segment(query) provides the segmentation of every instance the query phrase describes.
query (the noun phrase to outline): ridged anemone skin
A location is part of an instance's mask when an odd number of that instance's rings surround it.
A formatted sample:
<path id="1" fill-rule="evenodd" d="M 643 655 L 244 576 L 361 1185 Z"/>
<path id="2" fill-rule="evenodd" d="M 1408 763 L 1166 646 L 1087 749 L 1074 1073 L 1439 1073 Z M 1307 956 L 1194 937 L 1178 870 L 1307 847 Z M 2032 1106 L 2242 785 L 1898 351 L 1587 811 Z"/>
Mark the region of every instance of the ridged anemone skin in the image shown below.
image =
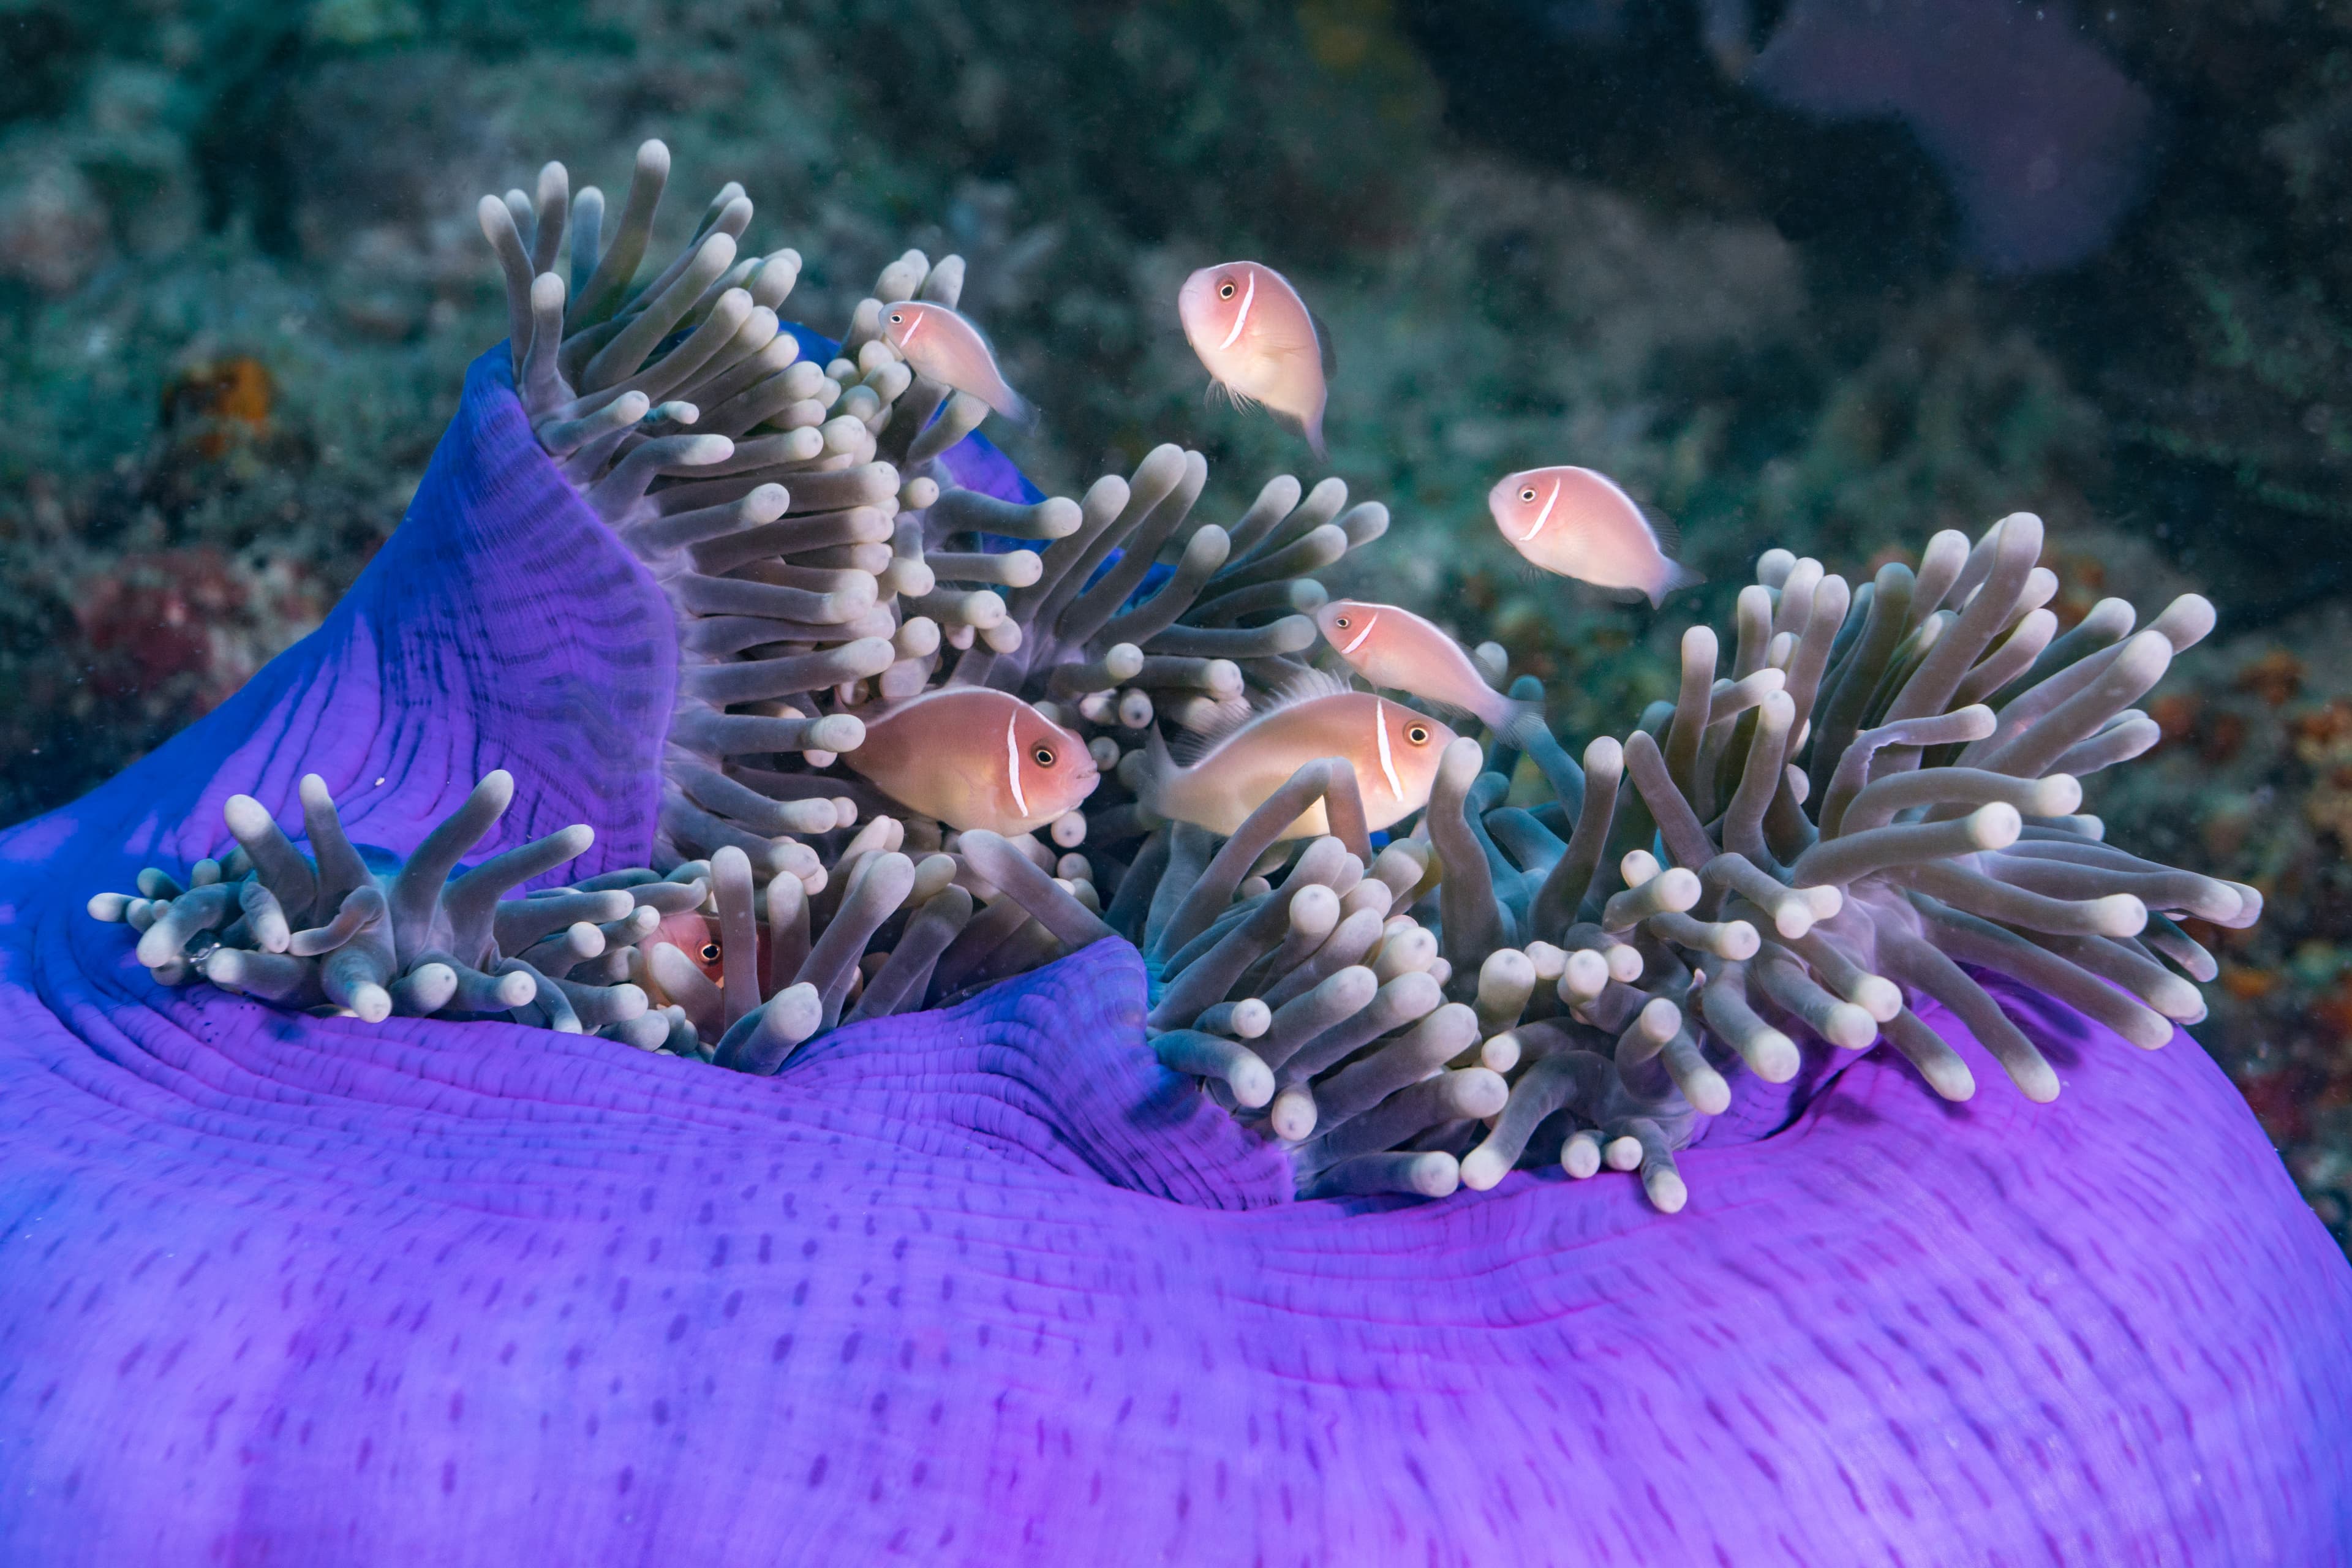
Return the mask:
<path id="1" fill-rule="evenodd" d="M 952 1008 L 855 1024 L 814 1041 L 772 1079 L 508 1023 L 309 1017 L 201 986 L 162 987 L 83 903 L 147 865 L 224 853 L 221 805 L 241 792 L 292 821 L 297 778 L 321 773 L 356 837 L 405 852 L 492 768 L 514 774 L 517 802 L 485 852 L 584 821 L 598 837 L 567 879 L 648 859 L 677 661 L 669 605 L 533 442 L 503 348 L 479 361 L 406 520 L 327 624 L 213 714 L 93 795 L 0 838 L 0 1562 L 26 1564 L 1021 1563 L 2337 1563 L 2352 1556 L 2352 1276 L 2221 1070 L 2185 1037 L 2149 1053 L 2013 983 L 1987 978 L 2064 1082 L 2052 1104 L 2004 1092 L 1944 1102 L 1892 1051 L 1807 1053 L 1790 1084 L 1751 1084 L 1679 1154 L 1690 1205 L 1662 1215 L 1630 1178 L 1520 1172 L 1452 1199 L 1299 1201 L 1289 1163 L 1153 1056 L 1139 954 L 1107 940 Z M 1957 1021 L 1920 1002 L 1987 1085 L 2001 1073 Z"/>

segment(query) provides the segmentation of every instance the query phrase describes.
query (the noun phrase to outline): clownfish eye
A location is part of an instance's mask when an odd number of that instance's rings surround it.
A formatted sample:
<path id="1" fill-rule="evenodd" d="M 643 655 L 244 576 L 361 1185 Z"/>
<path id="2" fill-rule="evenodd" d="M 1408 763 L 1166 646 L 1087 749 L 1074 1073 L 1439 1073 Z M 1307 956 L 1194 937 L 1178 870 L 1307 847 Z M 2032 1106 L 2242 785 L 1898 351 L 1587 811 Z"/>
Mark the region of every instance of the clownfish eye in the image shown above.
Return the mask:
<path id="1" fill-rule="evenodd" d="M 1413 724 L 1407 727 L 1405 733 L 1407 741 L 1414 746 L 1425 745 L 1431 738 L 1431 732 L 1425 725 Z"/>
<path id="2" fill-rule="evenodd" d="M 1334 617 L 1334 626 L 1339 629 L 1348 629 L 1351 624 L 1350 620 L 1346 615 Z"/>
<path id="3" fill-rule="evenodd" d="M 1522 489 L 1519 492 L 1519 500 L 1526 503 L 1532 503 L 1537 498 L 1537 491 L 1531 487 Z"/>
<path id="4" fill-rule="evenodd" d="M 1033 758 L 1039 767 L 1050 768 L 1055 763 L 1055 752 L 1048 747 L 1040 744 L 1032 752 Z"/>
<path id="5" fill-rule="evenodd" d="M 1235 292 L 1234 285 L 1229 280 L 1221 284 L 1219 289 L 1219 295 L 1221 299 L 1229 300 L 1233 298 Z"/>
<path id="6" fill-rule="evenodd" d="M 722 950 L 717 942 L 706 942 L 699 949 L 699 957 L 704 963 L 719 963 Z"/>
<path id="7" fill-rule="evenodd" d="M 904 311 L 891 312 L 888 318 L 889 324 L 904 324 L 905 315 Z"/>

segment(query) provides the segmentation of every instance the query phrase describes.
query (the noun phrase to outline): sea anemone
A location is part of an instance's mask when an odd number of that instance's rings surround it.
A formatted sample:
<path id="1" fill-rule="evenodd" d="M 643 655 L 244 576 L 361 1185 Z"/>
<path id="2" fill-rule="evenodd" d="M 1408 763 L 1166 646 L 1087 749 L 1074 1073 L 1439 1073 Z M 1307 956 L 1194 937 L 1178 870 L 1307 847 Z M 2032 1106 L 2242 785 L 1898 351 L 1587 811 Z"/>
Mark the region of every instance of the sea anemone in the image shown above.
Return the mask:
<path id="1" fill-rule="evenodd" d="M 514 344 L 482 358 L 405 521 L 324 626 L 173 742 L 81 802 L 0 835 L 0 1557 L 39 1563 L 665 1561 L 1303 1562 L 2338 1561 L 2352 1532 L 2352 1276 L 2218 1068 L 2179 1034 L 2200 958 L 2152 909 L 2251 920 L 2251 895 L 2109 849 L 2068 781 L 2146 742 L 2128 704 L 2204 625 L 2188 600 L 2134 637 L 2118 605 L 2052 639 L 2035 522 L 2015 517 L 1853 594 L 1812 563 L 1766 555 L 1722 679 L 1711 635 L 1686 640 L 1681 700 L 1573 761 L 1538 724 L 1448 751 L 1419 835 L 1375 845 L 1350 769 L 1310 762 L 1229 840 L 1155 817 L 1115 779 L 1141 735 L 1290 679 L 1311 571 L 1381 525 L 1332 486 L 1275 481 L 1231 530 L 1191 523 L 1206 470 L 1171 447 L 1071 503 L 1036 498 L 898 377 L 863 342 L 823 375 L 855 420 L 715 438 L 667 363 L 766 275 L 712 268 L 750 215 L 730 195 L 673 274 L 635 292 L 628 216 L 567 307 L 549 271 L 554 178 L 501 202 L 523 288 Z M 917 673 L 1048 702 L 1103 749 L 1102 795 L 1037 838 L 894 815 L 826 744 Z M 715 979 L 627 939 L 688 900 L 716 937 Z M 971 619 L 993 538 L 1027 530 L 1037 574 Z M 691 603 L 689 582 L 793 589 L 844 619 Z M 869 509 L 891 524 L 879 569 L 795 530 Z M 661 1046 L 597 1033 L 564 981 L 664 1022 Z M 510 955 L 574 1012 L 503 1016 Z M 747 574 L 694 551 L 772 528 Z M 567 446 L 611 406 L 651 367 L 645 410 Z M 695 641 L 736 616 L 789 626 L 731 647 Z M 1952 1099 L 1998 1063 L 2026 1092 Z M 661 529 L 714 510 L 736 515 L 699 542 Z M 582 924 L 607 949 L 557 974 Z M 1316 801 L 1329 836 L 1280 837 Z"/>
<path id="2" fill-rule="evenodd" d="M 1345 484 L 1272 480 L 1231 531 L 1192 517 L 1207 475 L 1201 455 L 1165 445 L 1074 500 L 1036 497 L 974 435 L 987 405 L 914 374 L 878 335 L 886 301 L 959 302 L 964 264 L 910 251 L 886 268 L 838 344 L 779 319 L 802 265 L 792 249 L 737 260 L 753 209 L 738 184 L 719 191 L 679 255 L 632 292 L 670 171 L 667 147 L 647 142 L 608 244 L 601 193 L 548 163 L 536 192 L 483 197 L 478 216 L 505 273 L 513 385 L 538 444 L 578 497 L 657 581 L 675 612 L 678 675 L 652 868 L 540 890 L 480 931 L 384 918 L 376 904 L 446 877 L 504 808 L 481 795 L 430 843 L 429 863 L 322 879 L 249 796 L 226 805 L 245 855 L 194 873 L 210 890 L 175 904 L 149 891 L 177 883 L 163 867 L 141 872 L 141 895 L 100 894 L 91 912 L 140 928 L 142 961 L 167 983 L 196 976 L 283 1002 L 336 1005 L 364 1018 L 499 1010 L 769 1073 L 802 1041 L 849 1019 L 917 1008 L 1002 979 L 1108 934 L 1095 889 L 1127 868 L 1106 851 L 1145 824 L 1130 803 L 1055 822 L 1051 837 L 1065 849 L 1097 838 L 1089 855 L 1057 857 L 1024 834 L 1016 868 L 993 834 L 978 858 L 940 853 L 958 838 L 841 764 L 865 742 L 863 714 L 949 686 L 1002 689 L 1086 727 L 1104 763 L 1160 715 L 1197 721 L 1300 669 L 1324 590 L 1307 576 L 1386 531 L 1385 507 L 1346 504 Z M 467 876 L 476 900 L 550 872 L 585 847 L 581 826 Z M 708 975 L 656 920 L 698 907 L 717 960 Z M 238 918 L 239 901 L 277 898 L 308 931 Z M 326 785 L 303 795 L 314 843 Z"/>
<path id="3" fill-rule="evenodd" d="M 1769 551 L 1741 598 L 1731 671 L 1718 679 L 1718 639 L 1704 627 L 1685 635 L 1680 689 L 1624 742 L 1596 739 L 1580 768 L 1538 728 L 1517 727 L 1490 760 L 1466 737 L 1448 748 L 1424 823 L 1429 854 L 1391 847 L 1371 867 L 1336 838 L 1306 854 L 1280 887 L 1234 900 L 1234 881 L 1312 794 L 1354 784 L 1342 764 L 1314 764 L 1225 844 L 1207 868 L 1174 858 L 1140 939 L 1169 983 L 1152 1015 L 1163 1062 L 1213 1078 L 1293 1147 L 1308 1193 L 1487 1187 L 1525 1159 L 1558 1159 L 1573 1177 L 1635 1167 L 1658 1206 L 1677 1211 L 1687 1194 L 1672 1153 L 1730 1105 L 1730 1064 L 1783 1084 L 1801 1070 L 1800 1038 L 1859 1051 L 1885 1039 L 1946 1100 L 1971 1098 L 1975 1075 L 1911 1004 L 1930 997 L 1964 1023 L 2030 1100 L 2055 1099 L 2057 1073 L 1963 963 L 2022 980 L 2150 1050 L 2206 1012 L 2191 980 L 2211 980 L 2215 961 L 2170 916 L 2244 928 L 2260 916 L 2256 890 L 2145 861 L 2104 842 L 2104 824 L 2082 814 L 2079 776 L 2131 759 L 2158 739 L 2155 722 L 2130 708 L 2213 623 L 2210 605 L 2186 595 L 2136 637 L 2129 605 L 2109 599 L 2058 639 L 2040 520 L 2016 513 L 1975 545 L 1950 531 L 1931 540 L 1918 572 L 1892 563 L 1858 595 L 1815 562 Z M 1522 754 L 1553 801 L 1506 805 Z"/>
<path id="4" fill-rule="evenodd" d="M 593 829 L 579 824 L 495 857 L 451 879 L 461 858 L 494 828 L 513 797 L 512 775 L 495 771 L 404 860 L 381 851 L 371 858 L 348 841 L 324 780 L 309 774 L 299 786 L 306 834 L 317 858 L 300 853 L 253 796 L 231 796 L 222 816 L 239 846 L 225 861 L 199 859 L 185 889 L 160 867 L 141 871 L 138 896 L 100 892 L 88 902 L 93 917 L 126 922 L 141 934 L 135 956 L 163 984 L 202 978 L 223 989 L 291 1005 L 328 1008 L 373 1023 L 391 1016 L 494 1011 L 570 1033 L 586 1027 L 654 1049 L 668 1044 L 681 1015 L 648 1018 L 646 992 L 612 972 L 579 978 L 587 963 L 653 934 L 662 916 L 697 909 L 705 900 L 704 883 L 659 879 L 650 868 L 618 872 L 510 900 L 500 896 L 575 858 L 593 841 Z"/>

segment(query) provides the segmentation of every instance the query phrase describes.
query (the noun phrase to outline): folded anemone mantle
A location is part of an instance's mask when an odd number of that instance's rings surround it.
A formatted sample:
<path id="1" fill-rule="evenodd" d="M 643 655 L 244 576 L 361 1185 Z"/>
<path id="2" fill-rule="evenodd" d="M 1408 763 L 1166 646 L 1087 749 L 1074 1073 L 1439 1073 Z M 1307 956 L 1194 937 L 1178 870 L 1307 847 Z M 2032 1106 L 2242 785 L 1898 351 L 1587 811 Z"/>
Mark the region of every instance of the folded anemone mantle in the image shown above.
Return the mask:
<path id="1" fill-rule="evenodd" d="M 147 864 L 222 853 L 221 805 L 244 792 L 289 821 L 301 773 L 325 777 L 354 837 L 406 853 L 494 767 L 513 773 L 516 803 L 485 853 L 583 821 L 598 835 L 574 878 L 649 858 L 677 664 L 670 605 L 533 442 L 503 349 L 479 362 L 407 519 L 328 623 L 215 713 L 101 790 L 0 840 L 0 1562 L 31 1563 L 2334 1563 L 2352 1540 L 2352 1275 L 2295 1194 L 2229 1081 L 2192 1042 L 2145 1052 L 2046 997 L 1989 979 L 2058 1071 L 2063 1095 L 1939 1100 L 1895 1053 L 1808 1050 L 1805 1072 L 1743 1093 L 1681 1153 L 1690 1206 L 1662 1215 L 1630 1178 L 1571 1184 L 1555 1168 L 1444 1200 L 1297 1201 L 1290 1163 L 1153 1057 L 1138 952 L 1108 940 L 951 1008 L 854 1024 L 815 1040 L 772 1079 L 509 1023 L 311 1017 L 202 986 L 162 987 L 83 902 Z M 1955 1018 L 1920 1005 L 1987 1084 L 2001 1074 Z"/>

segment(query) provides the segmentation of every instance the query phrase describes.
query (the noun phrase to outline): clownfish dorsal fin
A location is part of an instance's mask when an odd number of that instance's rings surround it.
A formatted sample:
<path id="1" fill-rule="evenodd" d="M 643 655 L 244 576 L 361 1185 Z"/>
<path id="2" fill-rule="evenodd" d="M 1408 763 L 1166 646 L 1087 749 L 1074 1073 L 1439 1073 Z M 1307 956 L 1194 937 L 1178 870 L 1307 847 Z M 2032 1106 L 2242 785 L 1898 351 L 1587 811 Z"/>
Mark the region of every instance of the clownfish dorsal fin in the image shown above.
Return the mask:
<path id="1" fill-rule="evenodd" d="M 1636 506 L 1656 542 L 1662 553 L 1671 560 L 1679 561 L 1683 542 L 1678 525 L 1654 506 L 1636 501 Z"/>
<path id="2" fill-rule="evenodd" d="M 1276 685 L 1246 700 L 1236 699 L 1222 706 L 1230 712 L 1220 715 L 1219 740 L 1239 729 L 1312 700 L 1357 690 L 1351 669 L 1333 670 L 1301 665 L 1283 676 Z"/>
<path id="3" fill-rule="evenodd" d="M 1327 382 L 1336 376 L 1339 365 L 1332 335 L 1327 324 L 1318 313 L 1308 307 L 1307 314 L 1318 342 L 1322 371 Z"/>
<path id="4" fill-rule="evenodd" d="M 1264 717 L 1304 702 L 1328 696 L 1343 694 L 1354 689 L 1351 680 L 1342 675 L 1324 669 L 1302 667 L 1294 674 L 1286 676 L 1255 708 L 1254 717 Z"/>
<path id="5" fill-rule="evenodd" d="M 1292 675 L 1284 675 L 1281 682 L 1251 706 L 1250 720 L 1260 720 L 1301 703 L 1310 703 L 1320 696 L 1336 696 L 1356 690 L 1352 670 L 1321 670 L 1303 665 Z"/>
<path id="6" fill-rule="evenodd" d="M 1326 671 L 1303 666 L 1266 694 L 1251 702 L 1239 697 L 1219 704 L 1202 726 L 1191 731 L 1178 744 L 1177 754 L 1192 766 L 1242 731 L 1298 704 L 1353 690 L 1350 681 Z"/>
<path id="7" fill-rule="evenodd" d="M 1008 693 L 994 692 L 989 688 L 974 685 L 944 684 L 929 688 L 907 697 L 893 699 L 877 698 L 855 709 L 835 710 L 854 714 L 869 725 L 951 696 L 978 692 L 1003 697 L 1009 701 L 1019 700 Z"/>

